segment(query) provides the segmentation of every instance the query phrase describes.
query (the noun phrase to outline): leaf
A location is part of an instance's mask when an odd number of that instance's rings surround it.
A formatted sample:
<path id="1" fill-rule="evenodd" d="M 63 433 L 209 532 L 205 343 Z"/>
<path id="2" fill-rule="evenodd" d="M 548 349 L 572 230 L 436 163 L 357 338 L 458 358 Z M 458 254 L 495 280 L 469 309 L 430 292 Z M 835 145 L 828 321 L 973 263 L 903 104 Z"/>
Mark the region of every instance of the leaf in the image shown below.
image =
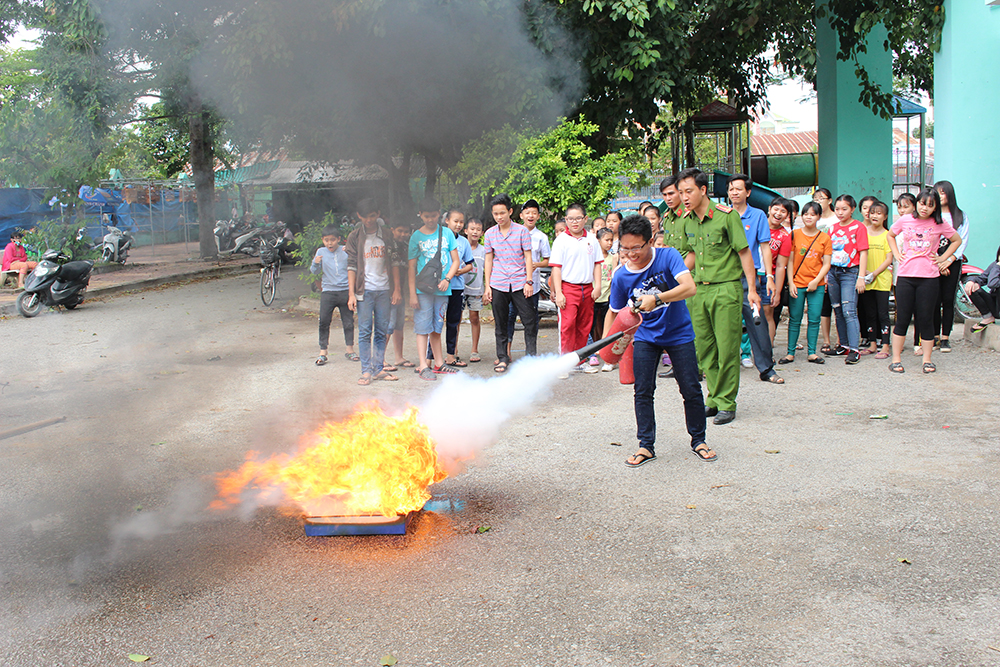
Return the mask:
<path id="1" fill-rule="evenodd" d="M 383 667 L 391 667 L 397 664 L 398 660 L 391 654 L 387 654 L 380 659 L 379 665 Z"/>
<path id="2" fill-rule="evenodd" d="M 766 454 L 779 454 L 780 452 L 780 450 L 764 450 Z"/>
<path id="3" fill-rule="evenodd" d="M 913 563 L 907 559 L 901 557 L 897 559 L 897 561 L 903 564 L 907 564 L 908 565 Z"/>
<path id="4" fill-rule="evenodd" d="M 690 504 L 685 506 L 687 510 L 692 510 L 696 508 L 696 505 Z"/>
<path id="5" fill-rule="evenodd" d="M 150 657 L 145 655 L 137 654 L 129 654 L 128 657 L 131 661 L 139 663 L 149 661 Z"/>
<path id="6" fill-rule="evenodd" d="M 476 530 L 477 533 L 480 534 L 490 531 L 491 527 L 489 526 L 478 526 Z"/>
<path id="7" fill-rule="evenodd" d="M 851 416 L 855 413 L 851 412 L 846 412 L 842 413 L 835 413 L 836 416 Z"/>

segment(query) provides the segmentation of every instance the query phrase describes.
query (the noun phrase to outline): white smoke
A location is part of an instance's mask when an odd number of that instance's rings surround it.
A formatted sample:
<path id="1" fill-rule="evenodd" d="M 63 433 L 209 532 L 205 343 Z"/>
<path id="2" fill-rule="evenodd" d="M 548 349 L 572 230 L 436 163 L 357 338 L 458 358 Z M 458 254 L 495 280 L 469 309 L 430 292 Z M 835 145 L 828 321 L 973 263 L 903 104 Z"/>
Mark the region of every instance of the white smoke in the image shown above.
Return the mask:
<path id="1" fill-rule="evenodd" d="M 467 460 L 498 441 L 502 427 L 512 416 L 529 413 L 537 401 L 546 400 L 559 376 L 570 371 L 579 361 L 577 355 L 571 353 L 562 356 L 552 355 L 525 358 L 512 365 L 504 375 L 484 379 L 464 374 L 448 375 L 419 409 L 419 418 L 428 428 L 443 466 L 450 472 L 455 472 L 457 461 Z"/>

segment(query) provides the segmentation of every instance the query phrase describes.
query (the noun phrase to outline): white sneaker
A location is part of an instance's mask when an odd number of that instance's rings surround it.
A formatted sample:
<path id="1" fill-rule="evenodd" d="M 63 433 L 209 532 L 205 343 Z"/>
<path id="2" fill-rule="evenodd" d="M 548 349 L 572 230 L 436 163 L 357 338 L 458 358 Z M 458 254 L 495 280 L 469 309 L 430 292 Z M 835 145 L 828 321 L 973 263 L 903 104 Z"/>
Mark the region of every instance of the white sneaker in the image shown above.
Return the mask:
<path id="1" fill-rule="evenodd" d="M 611 364 L 607 363 L 604 363 L 600 370 L 603 372 L 610 372 L 614 370 L 615 366 Z"/>
<path id="2" fill-rule="evenodd" d="M 584 369 L 584 372 L 588 374 L 598 373 L 600 371 L 600 367 L 597 365 L 593 365 L 587 364 Z"/>
<path id="3" fill-rule="evenodd" d="M 741 361 L 741 365 L 745 368 L 751 368 L 754 366 L 753 361 L 749 358 L 742 358 Z"/>

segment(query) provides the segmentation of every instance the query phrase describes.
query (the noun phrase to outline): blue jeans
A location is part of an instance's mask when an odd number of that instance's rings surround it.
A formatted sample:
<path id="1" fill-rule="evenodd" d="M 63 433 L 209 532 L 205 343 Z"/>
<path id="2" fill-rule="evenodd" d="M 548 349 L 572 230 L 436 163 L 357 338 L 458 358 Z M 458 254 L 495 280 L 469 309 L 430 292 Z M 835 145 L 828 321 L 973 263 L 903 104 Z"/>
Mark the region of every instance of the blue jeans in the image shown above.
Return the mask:
<path id="1" fill-rule="evenodd" d="M 374 376 L 383 370 L 384 363 L 384 357 L 389 328 L 391 309 L 391 292 L 387 290 L 374 291 L 366 290 L 363 299 L 357 302 L 359 354 L 362 374 Z"/>
<path id="2" fill-rule="evenodd" d="M 662 352 L 667 352 L 671 358 L 675 379 L 683 399 L 686 427 L 691 439 L 692 449 L 706 442 L 706 421 L 704 397 L 702 393 L 696 350 L 694 342 L 664 347 L 641 341 L 633 341 L 634 405 L 639 446 L 655 454 L 656 426 L 654 408 L 654 395 L 658 368 Z"/>
<path id="3" fill-rule="evenodd" d="M 836 319 L 838 337 L 842 344 L 847 340 L 847 347 L 852 350 L 858 351 L 860 346 L 860 327 L 857 312 L 857 306 L 858 294 L 856 290 L 859 273 L 858 267 L 831 267 L 827 277 L 827 288 Z"/>

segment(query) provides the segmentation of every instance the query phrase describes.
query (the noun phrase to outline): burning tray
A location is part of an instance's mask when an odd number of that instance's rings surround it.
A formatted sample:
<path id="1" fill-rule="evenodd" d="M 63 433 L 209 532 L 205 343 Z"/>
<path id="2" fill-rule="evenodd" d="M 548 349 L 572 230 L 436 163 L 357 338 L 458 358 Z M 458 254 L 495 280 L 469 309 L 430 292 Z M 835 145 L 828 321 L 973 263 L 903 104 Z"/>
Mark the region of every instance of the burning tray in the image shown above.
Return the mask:
<path id="1" fill-rule="evenodd" d="M 332 516 L 306 517 L 304 525 L 305 535 L 310 536 L 340 536 L 363 535 L 405 535 L 408 515 L 398 515 L 394 517 L 387 517 L 379 515 L 361 515 L 359 516 Z"/>

